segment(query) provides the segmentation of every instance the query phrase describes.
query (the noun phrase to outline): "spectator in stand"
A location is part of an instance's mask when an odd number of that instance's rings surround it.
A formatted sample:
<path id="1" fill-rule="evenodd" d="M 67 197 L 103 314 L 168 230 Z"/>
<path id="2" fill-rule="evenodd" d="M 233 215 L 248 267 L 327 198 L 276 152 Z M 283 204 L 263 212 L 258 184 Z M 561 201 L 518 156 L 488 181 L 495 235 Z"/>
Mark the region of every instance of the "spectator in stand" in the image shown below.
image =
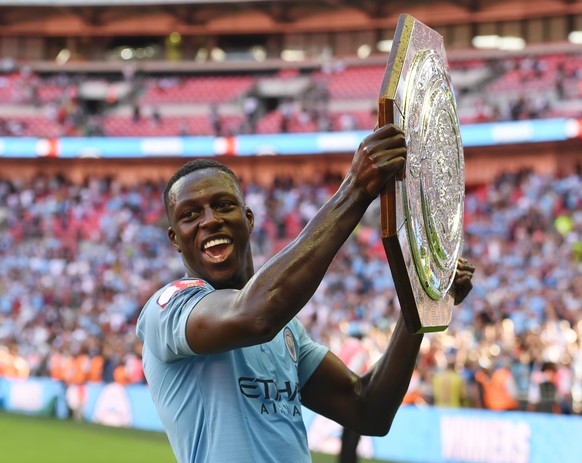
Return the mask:
<path id="1" fill-rule="evenodd" d="M 551 362 L 543 362 L 539 368 L 534 370 L 529 393 L 529 401 L 528 410 L 533 411 L 547 413 L 561 413 L 561 408 L 559 402 L 558 391 L 556 379 L 557 370 L 556 365 Z"/>
<path id="2" fill-rule="evenodd" d="M 12 343 L 8 346 L 0 346 L 0 377 L 4 377 L 10 379 L 27 379 L 30 374 L 30 369 L 27 361 L 19 353 L 19 347 L 17 343 Z"/>
<path id="3" fill-rule="evenodd" d="M 427 401 L 423 393 L 423 387 L 421 374 L 418 368 L 419 367 L 415 367 L 412 373 L 410 382 L 408 386 L 407 390 L 402 402 L 403 405 L 412 405 L 416 406 L 421 405 L 426 405 Z"/>
<path id="4" fill-rule="evenodd" d="M 249 133 L 254 133 L 256 129 L 257 119 L 259 107 L 259 99 L 255 95 L 249 94 L 243 99 L 243 109 L 245 121 L 245 128 Z"/>
<path id="5" fill-rule="evenodd" d="M 358 124 L 356 119 L 354 115 L 349 113 L 342 113 L 339 118 L 339 127 L 341 131 L 350 131 L 358 129 Z"/>
<path id="6" fill-rule="evenodd" d="M 516 383 L 510 368 L 510 359 L 504 356 L 498 360 L 498 364 L 496 368 L 482 370 L 476 375 L 476 379 L 481 385 L 483 393 L 483 404 L 486 409 L 497 411 L 502 411 L 517 410 L 518 406 Z"/>
<path id="7" fill-rule="evenodd" d="M 435 373 L 433 377 L 433 405 L 440 407 L 446 407 L 453 408 L 466 407 L 468 404 L 468 396 L 467 385 L 464 378 L 455 370 L 456 363 L 453 357 L 447 360 L 446 368 Z"/>
<path id="8" fill-rule="evenodd" d="M 152 109 L 151 115 L 153 124 L 159 127 L 162 123 L 162 118 L 160 110 L 161 109 L 157 106 L 153 106 Z"/>
<path id="9" fill-rule="evenodd" d="M 141 119 L 141 108 L 140 104 L 136 102 L 136 103 L 133 104 L 132 111 L 132 120 L 134 124 L 140 123 Z"/>
<path id="10" fill-rule="evenodd" d="M 177 135 L 184 136 L 188 136 L 190 133 L 187 121 L 182 121 L 180 124 L 179 134 Z"/>
<path id="11" fill-rule="evenodd" d="M 213 132 L 215 136 L 222 136 L 222 123 L 220 114 L 218 104 L 214 103 L 210 105 L 210 122 Z"/>
<path id="12" fill-rule="evenodd" d="M 289 127 L 293 113 L 293 107 L 291 99 L 284 99 L 280 105 L 279 110 L 281 114 L 281 133 L 285 133 L 289 132 Z"/>

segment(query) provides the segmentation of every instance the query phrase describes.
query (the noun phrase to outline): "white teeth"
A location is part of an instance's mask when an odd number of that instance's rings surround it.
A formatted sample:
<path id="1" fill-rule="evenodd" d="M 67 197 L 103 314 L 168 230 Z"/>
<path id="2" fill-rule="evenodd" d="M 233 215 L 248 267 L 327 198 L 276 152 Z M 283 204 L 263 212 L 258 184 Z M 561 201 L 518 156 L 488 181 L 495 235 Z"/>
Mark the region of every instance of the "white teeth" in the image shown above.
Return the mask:
<path id="1" fill-rule="evenodd" d="M 210 248 L 211 247 L 224 244 L 229 244 L 230 240 L 226 238 L 218 238 L 220 239 L 215 239 L 208 242 L 204 244 L 203 249 L 206 250 Z"/>

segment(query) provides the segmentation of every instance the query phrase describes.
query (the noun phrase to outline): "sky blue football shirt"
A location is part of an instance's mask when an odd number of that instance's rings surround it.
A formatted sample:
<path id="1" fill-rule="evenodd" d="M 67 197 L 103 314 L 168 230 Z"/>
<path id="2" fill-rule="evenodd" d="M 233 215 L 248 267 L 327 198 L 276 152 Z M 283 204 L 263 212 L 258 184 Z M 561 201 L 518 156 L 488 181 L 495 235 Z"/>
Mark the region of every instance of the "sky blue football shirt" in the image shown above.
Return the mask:
<path id="1" fill-rule="evenodd" d="M 152 397 L 174 452 L 179 463 L 302 463 L 311 461 L 306 432 L 301 413 L 300 392 L 329 349 L 312 341 L 298 320 L 294 319 L 270 342 L 214 355 L 198 355 L 193 352 L 186 341 L 186 321 L 191 310 L 195 310 L 197 302 L 214 290 L 206 281 L 186 278 L 171 283 L 158 291 L 144 306 L 137 323 L 137 334 L 144 343 L 143 354 L 144 369 Z"/>

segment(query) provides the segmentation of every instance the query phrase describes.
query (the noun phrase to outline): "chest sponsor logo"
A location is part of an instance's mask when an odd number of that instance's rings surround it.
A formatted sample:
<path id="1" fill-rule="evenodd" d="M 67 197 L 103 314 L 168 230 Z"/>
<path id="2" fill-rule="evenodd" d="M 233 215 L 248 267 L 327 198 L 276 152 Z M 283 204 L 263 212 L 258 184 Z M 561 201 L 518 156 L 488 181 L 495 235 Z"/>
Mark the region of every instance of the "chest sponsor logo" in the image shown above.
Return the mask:
<path id="1" fill-rule="evenodd" d="M 278 384 L 274 379 L 245 377 L 240 377 L 238 381 L 241 394 L 258 405 L 260 415 L 283 414 L 294 416 L 301 416 L 299 384 L 290 381 L 286 381 Z"/>
<path id="2" fill-rule="evenodd" d="M 164 309 L 174 296 L 184 289 L 195 286 L 204 287 L 204 280 L 194 279 L 196 280 L 180 280 L 173 283 L 163 291 L 160 295 L 157 300 L 158 305 L 163 309 Z"/>

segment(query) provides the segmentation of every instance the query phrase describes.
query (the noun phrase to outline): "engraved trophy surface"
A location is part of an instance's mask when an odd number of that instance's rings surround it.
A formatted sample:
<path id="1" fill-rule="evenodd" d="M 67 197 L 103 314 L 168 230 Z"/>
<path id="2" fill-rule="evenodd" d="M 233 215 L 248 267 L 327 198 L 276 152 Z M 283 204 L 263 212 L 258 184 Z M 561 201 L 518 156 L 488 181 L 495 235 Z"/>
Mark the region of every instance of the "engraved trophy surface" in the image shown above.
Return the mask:
<path id="1" fill-rule="evenodd" d="M 463 148 L 455 98 L 449 74 L 442 36 L 409 15 L 401 15 L 399 21 L 379 97 L 378 126 L 393 123 L 403 129 L 406 137 L 407 151 L 406 175 L 403 181 L 390 180 L 381 197 L 382 238 L 407 328 L 412 334 L 445 330 L 450 323 L 454 298 L 450 293 L 463 243 L 463 217 L 465 186 Z"/>

